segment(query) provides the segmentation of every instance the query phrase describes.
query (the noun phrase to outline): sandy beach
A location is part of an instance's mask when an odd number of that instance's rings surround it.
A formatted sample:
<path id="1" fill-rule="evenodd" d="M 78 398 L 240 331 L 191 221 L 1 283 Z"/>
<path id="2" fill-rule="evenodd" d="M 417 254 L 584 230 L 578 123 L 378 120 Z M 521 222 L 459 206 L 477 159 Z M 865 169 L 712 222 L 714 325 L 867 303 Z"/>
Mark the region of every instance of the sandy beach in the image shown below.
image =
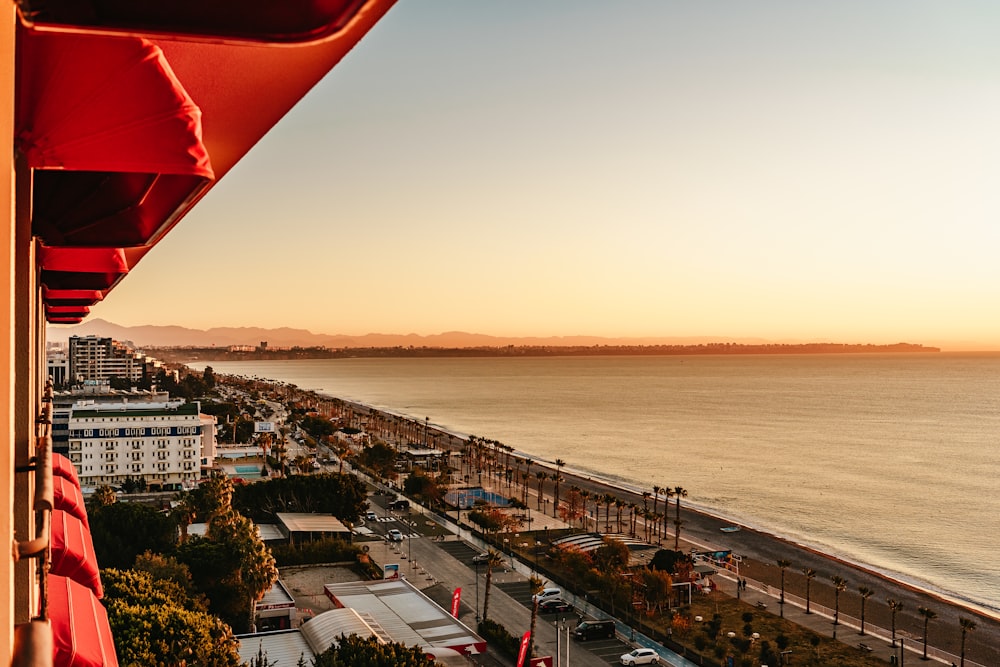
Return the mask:
<path id="1" fill-rule="evenodd" d="M 826 607 L 831 617 L 835 603 L 835 588 L 831 579 L 836 575 L 847 581 L 847 588 L 838 596 L 841 624 L 839 637 L 850 644 L 862 639 L 871 644 L 878 641 L 878 634 L 890 635 L 891 615 L 886 599 L 897 600 L 903 604 L 896 614 L 897 636 L 906 638 L 907 646 L 916 647 L 922 645 L 924 618 L 917 610 L 922 607 L 932 610 L 937 616 L 928 625 L 928 647 L 952 654 L 942 661 L 958 664 L 961 639 L 960 617 L 974 620 L 978 626 L 966 638 L 966 663 L 991 667 L 1000 664 L 1000 619 L 933 594 L 864 567 L 746 526 L 735 532 L 722 532 L 721 528 L 732 525 L 732 521 L 686 506 L 682 499 L 680 551 L 730 550 L 741 557 L 740 576 L 775 598 L 775 604 L 768 607 L 776 611 L 781 582 L 781 570 L 776 563 L 780 560 L 790 563 L 785 570 L 786 604 L 805 606 L 807 580 L 803 569 L 815 570 L 816 574 L 809 585 L 811 611 L 821 615 Z M 575 473 L 562 468 L 561 496 L 573 485 L 600 494 L 609 493 L 628 502 L 642 503 L 642 495 L 596 477 Z M 437 435 L 438 446 L 460 451 L 466 443 L 462 436 L 430 427 L 430 435 Z M 866 639 L 848 626 L 857 626 L 861 611 L 861 598 L 858 589 L 863 586 L 874 592 L 865 604 Z M 671 517 L 669 534 L 663 538 L 663 546 L 672 548 L 674 543 L 673 524 L 674 501 L 670 499 Z M 556 468 L 536 459 L 532 467 L 534 474 L 544 469 L 551 474 Z M 352 409 L 363 414 L 374 410 L 368 406 L 351 403 Z M 551 480 L 544 484 L 544 495 L 550 499 L 553 492 Z M 535 499 L 537 482 L 529 486 L 529 495 Z M 516 452 L 522 459 L 530 454 Z"/>
<path id="2" fill-rule="evenodd" d="M 734 532 L 722 532 L 721 528 L 732 525 L 731 521 L 691 507 L 682 501 L 680 550 L 687 552 L 729 550 L 742 557 L 739 575 L 749 582 L 753 591 L 771 596 L 774 604 L 768 604 L 768 610 L 777 612 L 782 573 L 776 562 L 780 560 L 789 563 L 784 572 L 786 604 L 805 607 L 807 579 L 802 570 L 809 569 L 816 572 L 810 583 L 811 626 L 821 627 L 825 618 L 832 617 L 835 593 L 832 577 L 841 577 L 848 583 L 839 596 L 840 624 L 838 637 L 846 643 L 855 644 L 860 640 L 887 648 L 891 618 L 887 598 L 903 603 L 895 616 L 897 636 L 906 638 L 907 648 L 919 648 L 923 638 L 924 618 L 918 611 L 921 607 L 931 610 L 937 615 L 928 624 L 928 652 L 933 658 L 935 649 L 947 652 L 938 659 L 939 664 L 959 663 L 961 636 L 960 617 L 975 620 L 976 628 L 966 636 L 966 665 L 989 667 L 1000 665 L 1000 619 L 871 570 L 768 533 L 745 526 Z M 642 490 L 630 490 L 609 481 L 563 468 L 562 496 L 572 485 L 598 493 L 609 493 L 626 501 L 642 505 Z M 363 424 L 370 413 L 381 413 L 366 405 L 307 392 L 317 402 L 332 407 L 334 414 L 341 409 L 349 412 Z M 428 433 L 440 447 L 461 452 L 466 443 L 464 436 L 430 426 Z M 857 628 L 861 610 L 859 587 L 868 587 L 873 593 L 865 605 L 866 637 L 860 637 Z M 662 538 L 663 547 L 673 548 L 673 503 L 671 499 L 670 533 Z M 534 459 L 532 473 L 555 471 L 551 464 Z M 537 482 L 529 486 L 529 503 L 535 509 Z M 551 499 L 553 491 L 551 480 L 544 483 L 544 496 Z M 529 458 L 529 452 L 513 452 L 518 457 Z M 920 654 L 908 653 L 907 659 L 919 659 Z M 414 420 L 420 431 L 427 425 Z M 544 505 L 552 513 L 551 502 Z M 696 496 L 686 499 L 698 503 Z"/>

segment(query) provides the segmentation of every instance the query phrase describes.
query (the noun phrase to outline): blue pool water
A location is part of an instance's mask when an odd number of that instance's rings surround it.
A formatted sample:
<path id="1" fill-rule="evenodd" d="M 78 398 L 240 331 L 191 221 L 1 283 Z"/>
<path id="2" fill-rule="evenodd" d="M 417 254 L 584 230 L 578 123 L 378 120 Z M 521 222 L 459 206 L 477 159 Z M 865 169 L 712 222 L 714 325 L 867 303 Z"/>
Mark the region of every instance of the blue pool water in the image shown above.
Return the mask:
<path id="1" fill-rule="evenodd" d="M 510 504 L 507 498 L 499 494 L 487 491 L 481 488 L 472 488 L 448 492 L 445 496 L 445 502 L 455 507 L 462 509 L 468 509 L 472 507 L 479 501 L 498 507 L 506 507 Z"/>

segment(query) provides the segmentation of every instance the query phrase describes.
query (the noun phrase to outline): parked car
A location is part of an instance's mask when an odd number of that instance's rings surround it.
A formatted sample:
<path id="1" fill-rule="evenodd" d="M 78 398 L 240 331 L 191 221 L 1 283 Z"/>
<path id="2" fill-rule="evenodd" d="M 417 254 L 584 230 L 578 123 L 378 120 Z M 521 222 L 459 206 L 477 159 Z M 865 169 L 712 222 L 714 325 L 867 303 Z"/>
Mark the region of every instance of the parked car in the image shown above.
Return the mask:
<path id="1" fill-rule="evenodd" d="M 387 540 L 394 542 L 400 542 L 403 540 L 403 536 L 400 530 L 396 529 L 390 529 L 387 533 Z"/>
<path id="2" fill-rule="evenodd" d="M 653 649 L 645 648 L 639 648 L 621 656 L 620 661 L 621 665 L 634 665 L 655 664 L 659 663 L 659 656 Z"/>
<path id="3" fill-rule="evenodd" d="M 537 600 L 541 602 L 548 599 L 560 598 L 562 594 L 561 589 L 556 587 L 545 587 L 540 593 L 533 595 L 532 599 L 533 601 Z"/>
<path id="4" fill-rule="evenodd" d="M 614 638 L 616 632 L 614 620 L 586 620 L 579 623 L 574 632 L 574 636 L 581 641 L 586 641 L 591 639 L 608 638 Z"/>
<path id="5" fill-rule="evenodd" d="M 389 508 L 393 510 L 402 511 L 408 511 L 410 508 L 410 504 L 409 500 L 405 499 L 398 499 L 389 504 Z"/>
<path id="6" fill-rule="evenodd" d="M 367 510 L 365 514 L 365 521 L 377 521 L 377 513 L 373 510 Z"/>
<path id="7" fill-rule="evenodd" d="M 568 612 L 573 610 L 573 606 L 566 601 L 560 598 L 550 598 L 539 602 L 538 612 L 544 614 L 551 613 Z"/>
<path id="8" fill-rule="evenodd" d="M 472 557 L 471 561 L 473 564 L 480 563 L 486 563 L 489 558 L 489 554 L 486 552 L 482 553 L 478 553 Z"/>

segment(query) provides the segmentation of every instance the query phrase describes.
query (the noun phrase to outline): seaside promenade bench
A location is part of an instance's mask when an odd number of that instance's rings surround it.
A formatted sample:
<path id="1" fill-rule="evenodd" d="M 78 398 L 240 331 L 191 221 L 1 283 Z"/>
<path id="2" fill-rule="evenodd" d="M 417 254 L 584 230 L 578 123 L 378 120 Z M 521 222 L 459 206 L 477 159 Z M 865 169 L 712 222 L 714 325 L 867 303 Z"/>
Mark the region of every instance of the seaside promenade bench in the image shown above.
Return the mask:
<path id="1" fill-rule="evenodd" d="M 858 649 L 864 652 L 868 652 L 869 653 L 873 651 L 873 648 L 866 644 L 866 643 L 860 642 L 862 643 L 858 643 Z"/>

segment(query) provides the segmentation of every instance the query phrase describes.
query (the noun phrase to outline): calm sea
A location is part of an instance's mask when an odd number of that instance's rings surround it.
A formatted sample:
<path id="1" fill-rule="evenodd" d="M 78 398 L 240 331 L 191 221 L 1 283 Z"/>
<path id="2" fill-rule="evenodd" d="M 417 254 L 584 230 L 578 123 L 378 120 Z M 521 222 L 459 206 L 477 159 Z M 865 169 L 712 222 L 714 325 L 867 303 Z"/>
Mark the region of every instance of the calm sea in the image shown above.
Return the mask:
<path id="1" fill-rule="evenodd" d="M 924 354 L 906 355 L 671 356 L 665 357 L 557 357 L 522 359 L 364 359 L 210 363 L 216 371 L 274 379 L 430 422 L 449 431 L 495 439 L 539 460 L 565 459 L 570 467 L 637 488 L 684 486 L 691 504 L 869 566 L 915 584 L 1000 612 L 1000 554 L 994 551 L 1000 531 L 1000 354 Z"/>

